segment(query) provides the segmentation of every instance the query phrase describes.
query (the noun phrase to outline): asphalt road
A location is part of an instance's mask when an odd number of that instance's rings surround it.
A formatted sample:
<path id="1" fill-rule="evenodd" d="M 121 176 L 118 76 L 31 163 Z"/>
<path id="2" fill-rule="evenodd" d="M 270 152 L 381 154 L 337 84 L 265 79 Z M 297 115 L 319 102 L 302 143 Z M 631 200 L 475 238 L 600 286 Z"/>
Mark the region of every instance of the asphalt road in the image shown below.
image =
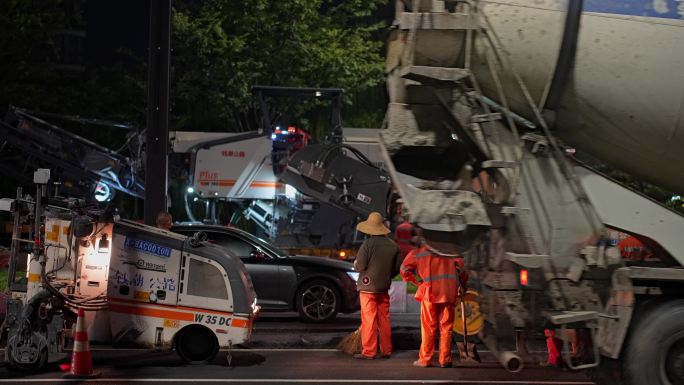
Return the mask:
<path id="1" fill-rule="evenodd" d="M 54 364 L 39 373 L 23 373 L 0 368 L 0 384 L 141 384 L 283 384 L 529 384 L 588 385 L 592 384 L 583 374 L 542 367 L 534 360 L 526 362 L 526 367 L 521 373 L 513 374 L 503 370 L 492 354 L 481 350 L 482 364 L 459 363 L 453 368 L 419 368 L 411 365 L 417 357 L 417 347 L 420 339 L 416 314 L 393 315 L 393 332 L 396 353 L 389 359 L 356 360 L 332 348 L 340 338 L 358 327 L 358 315 L 343 316 L 335 323 L 318 325 L 302 324 L 292 314 L 264 316 L 257 324 L 252 342 L 231 352 L 231 364 L 228 366 L 228 353 L 222 350 L 212 363 L 205 365 L 186 365 L 172 352 L 153 352 L 141 350 L 122 350 L 93 346 L 94 367 L 102 374 L 99 379 L 75 382 L 63 378 L 58 365 Z"/>
<path id="2" fill-rule="evenodd" d="M 163 384 L 169 383 L 180 384 L 208 383 L 229 384 L 269 384 L 273 383 L 290 384 L 372 384 L 417 384 L 421 383 L 448 384 L 546 384 L 591 385 L 584 375 L 555 369 L 531 367 L 518 374 L 511 374 L 500 368 L 499 364 L 486 359 L 482 364 L 453 367 L 448 369 L 413 367 L 411 363 L 416 359 L 417 351 L 399 351 L 391 359 L 356 360 L 338 351 L 325 349 L 252 349 L 235 351 L 232 354 L 231 366 L 227 366 L 227 355 L 222 351 L 210 365 L 184 365 L 173 352 L 155 353 L 144 351 L 94 350 L 94 367 L 102 374 L 99 379 L 79 382 L 83 384 L 156 383 Z M 39 384 L 76 383 L 71 380 L 63 379 L 57 367 L 52 366 L 42 373 L 27 374 L 0 370 L 0 383 L 19 384 Z"/>

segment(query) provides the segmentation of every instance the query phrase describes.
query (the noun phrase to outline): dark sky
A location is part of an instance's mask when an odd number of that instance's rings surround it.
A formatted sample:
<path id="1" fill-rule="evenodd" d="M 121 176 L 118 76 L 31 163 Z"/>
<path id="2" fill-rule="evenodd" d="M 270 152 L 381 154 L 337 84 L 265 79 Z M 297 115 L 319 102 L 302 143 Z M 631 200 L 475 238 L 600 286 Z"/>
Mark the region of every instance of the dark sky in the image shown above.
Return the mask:
<path id="1" fill-rule="evenodd" d="M 149 12 L 149 0 L 92 0 L 87 1 L 85 18 L 87 23 L 85 48 L 86 66 L 95 67 L 109 66 L 115 64 L 122 64 L 128 67 L 135 65 L 136 60 L 131 55 L 139 60 L 146 60 L 147 56 Z M 129 52 L 122 53 L 118 51 L 122 49 Z"/>

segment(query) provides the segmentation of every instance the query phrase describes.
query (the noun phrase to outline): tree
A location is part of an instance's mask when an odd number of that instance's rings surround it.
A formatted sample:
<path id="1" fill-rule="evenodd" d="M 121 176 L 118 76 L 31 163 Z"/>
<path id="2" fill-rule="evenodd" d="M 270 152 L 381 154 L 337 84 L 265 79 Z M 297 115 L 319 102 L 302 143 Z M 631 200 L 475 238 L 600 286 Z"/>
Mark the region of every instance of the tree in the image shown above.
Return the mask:
<path id="1" fill-rule="evenodd" d="M 684 214 L 684 201 L 681 196 L 675 194 L 660 187 L 653 185 L 622 171 L 616 169 L 590 156 L 583 155 L 581 160 L 592 168 L 604 174 L 614 180 L 628 187 L 633 190 L 645 195 L 677 212 Z"/>
<path id="2" fill-rule="evenodd" d="M 84 56 L 84 38 L 80 38 L 70 44 L 65 44 L 65 40 L 75 36 L 68 34 L 82 32 L 86 30 L 85 2 L 60 0 L 43 1 L 35 0 L 8 0 L 0 2 L 0 29 L 3 33 L 0 38 L 0 82 L 2 89 L 0 96 L 0 107 L 11 104 L 34 110 L 111 119 L 130 120 L 139 123 L 144 122 L 145 100 L 145 87 L 144 68 L 124 68 L 115 63 L 110 66 L 98 68 L 86 68 Z M 105 134 L 103 141 L 119 139 Z M 79 60 L 72 62 L 74 58 L 68 56 L 76 56 Z M 68 53 L 72 49 L 79 53 Z"/>
<path id="3" fill-rule="evenodd" d="M 315 0 L 231 2 L 215 0 L 173 0 L 172 29 L 171 130 L 200 130 L 235 131 L 254 129 L 251 88 L 254 84 L 297 86 L 343 87 L 347 105 L 361 100 L 364 108 L 349 109 L 347 113 L 357 114 L 361 118 L 350 120 L 379 126 L 386 104 L 385 98 L 373 96 L 384 81 L 382 49 L 384 39 L 380 35 L 384 25 L 382 14 L 377 12 L 386 0 Z M 118 52 L 107 62 L 89 60 L 87 47 L 102 48 L 105 42 L 90 34 L 90 27 L 99 23 L 113 23 L 98 29 L 99 33 L 123 34 L 120 17 L 109 15 L 108 11 L 124 7 L 137 15 L 144 11 L 139 2 L 94 0 L 6 0 L 0 2 L 0 110 L 10 104 L 37 111 L 129 122 L 142 128 L 146 120 L 146 58 L 144 53 L 127 46 L 109 48 Z M 115 150 L 125 141 L 125 131 L 58 120 L 58 125 Z M 321 106 L 313 101 L 288 106 L 294 114 L 307 118 L 301 122 L 309 128 L 324 125 Z M 78 59 L 75 64 L 66 59 L 68 48 L 64 41 L 71 32 L 80 38 L 74 46 Z M 146 30 L 144 16 L 135 31 Z M 138 32 L 135 39 L 146 41 L 147 37 Z M 100 18 L 92 20 L 94 8 Z"/>
<path id="4" fill-rule="evenodd" d="M 246 118 L 252 105 L 251 86 L 255 84 L 298 86 L 343 87 L 349 96 L 346 103 L 353 101 L 352 96 L 384 83 L 382 49 L 383 39 L 376 35 L 384 26 L 381 16 L 374 16 L 386 0 L 354 1 L 313 0 L 275 1 L 260 0 L 245 2 L 174 0 L 172 30 L 171 129 L 218 130 L 243 130 L 249 128 Z M 63 69 L 62 48 L 58 42 L 63 31 L 76 30 L 85 31 L 88 21 L 86 7 L 98 7 L 97 2 L 78 0 L 7 0 L 0 3 L 0 83 L 4 89 L 0 96 L 0 105 L 12 104 L 49 112 L 131 121 L 140 125 L 145 122 L 146 98 L 146 57 L 137 58 L 137 66 L 124 66 L 119 63 L 74 71 Z M 303 111 L 315 109 L 315 105 L 296 106 Z M 384 100 L 377 107 L 384 109 Z M 120 47 L 125 53 L 128 47 Z"/>
<path id="5" fill-rule="evenodd" d="M 343 87 L 349 95 L 370 89 L 384 82 L 382 49 L 383 41 L 373 36 L 385 25 L 372 15 L 385 0 L 360 1 L 303 0 L 289 1 L 275 1 L 225 2 L 213 0 L 204 2 L 180 1 L 174 2 L 173 25 L 173 88 L 174 126 L 198 129 L 244 130 L 252 101 L 250 87 L 255 84 L 290 86 Z M 315 109 L 314 102 L 291 107 L 304 111 Z M 347 96 L 346 103 L 353 99 Z"/>

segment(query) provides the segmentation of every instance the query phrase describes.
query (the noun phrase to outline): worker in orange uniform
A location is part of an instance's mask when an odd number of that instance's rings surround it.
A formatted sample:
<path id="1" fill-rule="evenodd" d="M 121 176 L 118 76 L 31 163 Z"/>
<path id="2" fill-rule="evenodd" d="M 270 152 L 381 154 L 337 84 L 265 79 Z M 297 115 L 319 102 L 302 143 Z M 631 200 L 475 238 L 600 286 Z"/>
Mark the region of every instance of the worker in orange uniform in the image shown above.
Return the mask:
<path id="1" fill-rule="evenodd" d="M 412 365 L 423 367 L 431 367 L 433 358 L 435 338 L 438 326 L 440 331 L 439 350 L 439 366 L 445 369 L 452 366 L 451 346 L 452 342 L 452 331 L 455 315 L 455 306 L 460 290 L 465 290 L 465 285 L 467 278 L 465 271 L 461 272 L 463 261 L 458 254 L 443 254 L 429 247 L 429 243 L 423 240 L 424 246 L 413 250 L 406 256 L 400 270 L 403 280 L 417 284 L 416 273 L 422 280 L 414 297 L 421 302 L 421 345 L 419 353 L 419 359 Z"/>
<path id="2" fill-rule="evenodd" d="M 634 236 L 631 235 L 619 241 L 617 245 L 620 251 L 622 258 L 633 261 L 642 261 L 646 259 L 651 258 L 653 254 L 644 244 L 641 240 Z"/>
<path id="3" fill-rule="evenodd" d="M 171 228 L 173 224 L 172 217 L 170 213 L 166 211 L 160 211 L 157 216 L 155 221 L 156 227 L 157 227 L 161 229 L 169 231 Z"/>
<path id="4" fill-rule="evenodd" d="M 380 354 L 382 358 L 389 358 L 392 353 L 391 329 L 389 312 L 390 306 L 389 291 L 393 277 L 397 275 L 402 261 L 399 248 L 387 235 L 391 231 L 384 225 L 382 215 L 373 211 L 366 221 L 361 222 L 356 226 L 357 230 L 370 236 L 363 243 L 358 251 L 354 266 L 359 273 L 357 287 L 359 291 L 361 308 L 361 330 L 362 350 L 360 354 L 355 354 L 353 358 L 364 359 L 374 359 L 378 349 L 378 336 Z"/>
<path id="5" fill-rule="evenodd" d="M 414 248 L 413 239 L 416 234 L 414 227 L 405 217 L 403 222 L 398 225 L 397 226 L 394 233 L 394 240 L 400 248 L 402 258 L 404 257 Z"/>

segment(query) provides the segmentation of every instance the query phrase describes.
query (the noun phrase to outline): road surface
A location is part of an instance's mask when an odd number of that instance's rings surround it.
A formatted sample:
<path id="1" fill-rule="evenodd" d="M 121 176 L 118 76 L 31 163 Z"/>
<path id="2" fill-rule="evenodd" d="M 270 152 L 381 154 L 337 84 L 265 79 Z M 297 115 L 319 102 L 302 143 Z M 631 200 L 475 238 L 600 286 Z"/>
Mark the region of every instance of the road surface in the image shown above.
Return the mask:
<path id="1" fill-rule="evenodd" d="M 210 365 L 186 365 L 171 352 L 159 353 L 128 350 L 124 351 L 102 350 L 93 351 L 95 368 L 102 374 L 99 379 L 79 382 L 83 384 L 170 384 L 179 385 L 203 383 L 218 384 L 488 384 L 492 385 L 507 384 L 540 384 L 592 385 L 583 374 L 533 366 L 517 374 L 508 373 L 486 357 L 484 363 L 444 369 L 439 367 L 427 368 L 413 367 L 411 363 L 416 359 L 417 351 L 399 351 L 389 359 L 365 360 L 356 360 L 340 352 L 330 349 L 247 349 L 232 352 L 231 366 L 227 366 L 227 353 L 222 351 Z M 23 374 L 0 369 L 0 384 L 42 384 L 75 383 L 71 380 L 63 379 L 57 367 L 53 366 L 41 373 Z"/>
<path id="2" fill-rule="evenodd" d="M 263 316 L 257 324 L 252 342 L 231 352 L 231 366 L 228 365 L 228 352 L 221 351 L 214 361 L 206 365 L 186 365 L 172 352 L 153 352 L 142 350 L 124 350 L 93 346 L 94 367 L 102 374 L 99 379 L 76 382 L 64 379 L 58 365 L 54 364 L 39 373 L 14 372 L 5 367 L 0 368 L 0 384 L 97 384 L 101 385 L 120 384 L 172 384 L 176 385 L 197 384 L 435 384 L 546 385 L 592 385 L 584 374 L 549 368 L 539 367 L 538 358 L 527 360 L 524 371 L 514 375 L 501 368 L 493 355 L 481 348 L 482 364 L 465 364 L 457 362 L 455 368 L 419 368 L 411 365 L 416 358 L 420 337 L 417 314 L 392 315 L 395 353 L 390 359 L 356 360 L 334 349 L 335 344 L 345 335 L 359 327 L 358 315 L 341 316 L 335 323 L 315 325 L 299 323 L 295 314 Z"/>

